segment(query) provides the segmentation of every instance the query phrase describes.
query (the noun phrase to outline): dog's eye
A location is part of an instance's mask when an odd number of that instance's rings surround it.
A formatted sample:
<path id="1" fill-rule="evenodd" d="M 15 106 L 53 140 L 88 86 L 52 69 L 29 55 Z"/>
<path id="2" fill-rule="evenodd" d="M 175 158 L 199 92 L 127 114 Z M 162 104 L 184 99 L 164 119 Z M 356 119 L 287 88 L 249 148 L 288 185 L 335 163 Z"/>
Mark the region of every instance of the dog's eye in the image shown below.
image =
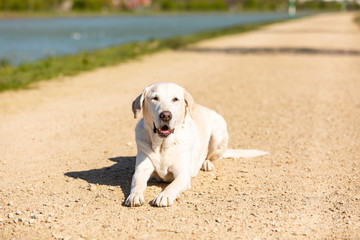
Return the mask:
<path id="1" fill-rule="evenodd" d="M 157 96 L 150 98 L 154 101 L 158 101 L 159 100 Z"/>
<path id="2" fill-rule="evenodd" d="M 179 101 L 179 99 L 175 97 L 175 99 L 174 97 L 172 101 L 175 102 Z"/>

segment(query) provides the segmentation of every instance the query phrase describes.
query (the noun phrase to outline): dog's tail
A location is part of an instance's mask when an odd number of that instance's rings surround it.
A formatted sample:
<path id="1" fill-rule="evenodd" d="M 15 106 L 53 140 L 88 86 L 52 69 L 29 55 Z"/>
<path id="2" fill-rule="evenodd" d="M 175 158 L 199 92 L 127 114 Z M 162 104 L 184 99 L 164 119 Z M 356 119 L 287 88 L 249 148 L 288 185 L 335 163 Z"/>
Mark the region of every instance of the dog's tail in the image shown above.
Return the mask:
<path id="1" fill-rule="evenodd" d="M 269 152 L 265 152 L 260 150 L 252 149 L 247 150 L 239 149 L 227 149 L 223 155 L 222 158 L 244 158 L 255 157 L 264 155 L 269 154 Z"/>

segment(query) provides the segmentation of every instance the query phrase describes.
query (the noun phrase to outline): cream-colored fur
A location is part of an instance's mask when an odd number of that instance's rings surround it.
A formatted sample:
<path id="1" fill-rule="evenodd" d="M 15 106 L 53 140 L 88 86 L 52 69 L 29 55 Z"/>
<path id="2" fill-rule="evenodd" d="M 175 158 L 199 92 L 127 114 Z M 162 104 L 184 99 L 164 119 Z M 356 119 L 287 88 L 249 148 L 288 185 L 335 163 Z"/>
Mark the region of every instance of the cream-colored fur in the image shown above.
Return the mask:
<path id="1" fill-rule="evenodd" d="M 227 150 L 228 140 L 229 138 L 225 119 L 214 111 L 200 105 L 195 104 L 191 95 L 184 88 L 172 83 L 156 83 L 146 87 L 143 91 L 134 101 L 132 107 L 135 119 L 143 112 L 143 117 L 135 128 L 137 148 L 136 166 L 131 185 L 131 192 L 125 203 L 128 206 L 139 206 L 145 203 L 143 193 L 151 176 L 156 177 L 171 183 L 162 192 L 158 194 L 152 202 L 153 205 L 161 207 L 170 206 L 181 193 L 191 187 L 190 180 L 197 175 L 200 169 L 210 171 L 214 169 L 213 161 L 222 157 L 252 157 L 262 155 L 267 153 L 257 150 Z M 164 121 L 158 116 L 165 111 L 171 112 L 172 116 L 171 121 Z M 168 127 L 161 130 L 164 125 Z"/>

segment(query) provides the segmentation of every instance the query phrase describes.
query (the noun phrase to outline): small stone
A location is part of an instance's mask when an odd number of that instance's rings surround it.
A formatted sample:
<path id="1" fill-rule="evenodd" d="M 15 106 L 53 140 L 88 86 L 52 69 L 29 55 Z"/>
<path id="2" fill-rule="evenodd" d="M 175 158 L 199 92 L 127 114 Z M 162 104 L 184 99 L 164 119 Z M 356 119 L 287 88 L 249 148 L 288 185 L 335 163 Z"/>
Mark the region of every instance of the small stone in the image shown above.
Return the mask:
<path id="1" fill-rule="evenodd" d="M 94 185 L 89 185 L 89 186 L 88 190 L 93 191 L 97 190 L 96 189 L 96 186 Z"/>
<path id="2" fill-rule="evenodd" d="M 0 222 L 3 222 L 5 220 L 2 218 L 0 218 Z"/>
<path id="3" fill-rule="evenodd" d="M 105 153 L 109 153 L 109 150 L 107 149 L 103 152 Z"/>
<path id="4" fill-rule="evenodd" d="M 221 223 L 221 219 L 218 218 L 214 220 L 217 221 L 215 222 Z"/>
<path id="5" fill-rule="evenodd" d="M 35 213 L 31 213 L 30 216 L 31 219 L 36 219 L 37 217 Z"/>
<path id="6" fill-rule="evenodd" d="M 31 224 L 35 222 L 35 219 L 30 219 L 29 222 Z"/>
<path id="7" fill-rule="evenodd" d="M 131 142 L 127 142 L 126 146 L 127 145 L 128 146 L 132 146 L 132 143 Z"/>
<path id="8" fill-rule="evenodd" d="M 13 217 L 14 219 L 14 214 L 13 213 L 9 213 L 8 216 L 8 218 L 12 219 Z"/>
<path id="9" fill-rule="evenodd" d="M 214 193 L 214 190 L 210 190 L 209 193 L 212 194 Z"/>
<path id="10" fill-rule="evenodd" d="M 108 190 L 113 191 L 115 190 L 113 186 L 111 186 L 111 188 L 110 186 Z"/>
<path id="11" fill-rule="evenodd" d="M 16 215 L 21 215 L 22 213 L 19 209 L 16 213 Z"/>

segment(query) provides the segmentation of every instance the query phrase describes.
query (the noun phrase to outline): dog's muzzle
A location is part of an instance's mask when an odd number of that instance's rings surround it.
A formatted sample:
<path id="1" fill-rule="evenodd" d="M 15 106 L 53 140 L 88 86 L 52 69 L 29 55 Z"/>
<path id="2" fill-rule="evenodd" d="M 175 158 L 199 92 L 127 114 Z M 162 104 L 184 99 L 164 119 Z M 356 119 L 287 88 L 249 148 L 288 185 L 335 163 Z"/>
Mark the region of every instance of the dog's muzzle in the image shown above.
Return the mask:
<path id="1" fill-rule="evenodd" d="M 164 125 L 162 127 L 158 128 L 156 127 L 155 123 L 153 123 L 154 129 L 153 127 L 153 132 L 159 134 L 159 135 L 161 138 L 165 138 L 169 136 L 169 135 L 174 133 L 174 128 L 172 129 L 168 127 L 170 126 Z"/>

